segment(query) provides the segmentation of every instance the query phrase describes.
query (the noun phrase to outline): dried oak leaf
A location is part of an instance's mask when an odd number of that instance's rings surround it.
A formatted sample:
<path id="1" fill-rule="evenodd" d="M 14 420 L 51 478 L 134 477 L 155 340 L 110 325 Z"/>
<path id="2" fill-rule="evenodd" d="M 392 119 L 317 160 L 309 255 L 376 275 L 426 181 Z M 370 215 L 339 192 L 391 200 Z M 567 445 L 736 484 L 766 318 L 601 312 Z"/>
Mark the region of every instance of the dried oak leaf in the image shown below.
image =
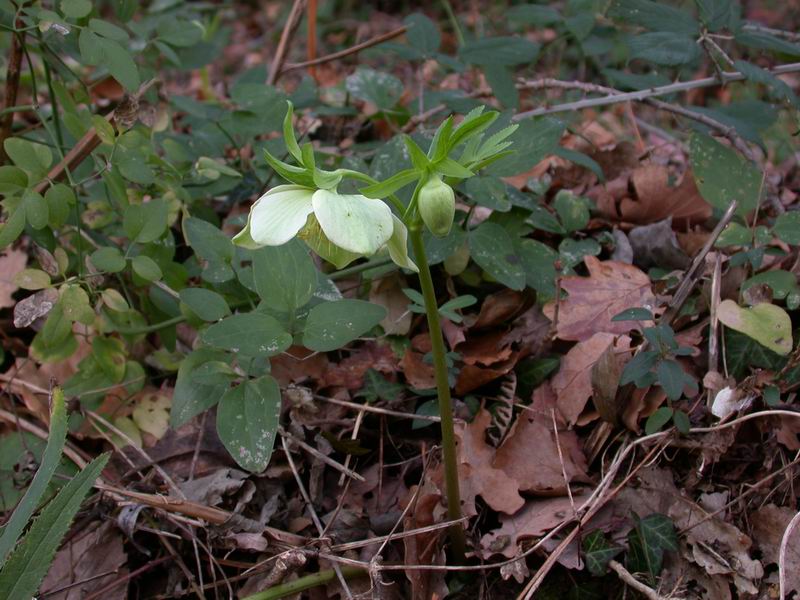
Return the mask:
<path id="1" fill-rule="evenodd" d="M 523 506 L 524 502 L 518 491 L 520 487 L 517 481 L 503 470 L 493 465 L 496 450 L 488 445 L 485 438 L 487 427 L 491 426 L 492 418 L 488 411 L 481 409 L 471 423 L 458 425 L 456 429 L 459 479 L 461 483 L 462 508 L 465 515 L 470 516 L 476 515 L 475 497 L 480 495 L 492 509 L 508 514 L 513 514 Z"/>
<path id="2" fill-rule="evenodd" d="M 598 332 L 625 334 L 636 325 L 630 321 L 612 322 L 612 318 L 626 309 L 643 307 L 653 310 L 656 304 L 656 299 L 652 291 L 649 277 L 635 266 L 613 261 L 601 261 L 591 255 L 584 258 L 590 277 L 571 276 L 563 278 L 560 286 L 568 293 L 568 297 L 560 300 L 557 328 L 557 337 L 564 340 L 586 341 Z M 544 314 L 552 320 L 555 316 L 555 302 L 550 302 L 544 308 Z"/>
<path id="3" fill-rule="evenodd" d="M 368 342 L 349 354 L 349 356 L 338 363 L 330 363 L 321 381 L 323 387 L 340 386 L 352 391 L 361 389 L 364 385 L 364 379 L 366 372 L 370 369 L 383 373 L 391 374 L 397 370 L 397 360 L 389 344 L 373 342 Z"/>
<path id="4" fill-rule="evenodd" d="M 592 383 L 592 368 L 611 345 L 615 350 L 624 351 L 629 350 L 631 339 L 626 335 L 618 336 L 603 332 L 595 334 L 587 340 L 575 344 L 562 359 L 559 370 L 552 380 L 552 387 L 556 394 L 558 410 L 570 426 L 577 422 L 579 416 L 583 413 L 587 403 L 593 392 Z"/>
<path id="5" fill-rule="evenodd" d="M 505 289 L 501 291 L 487 296 L 481 306 L 479 314 L 471 328 L 482 328 L 505 324 L 510 321 L 524 309 L 529 299 L 526 295 L 520 292 L 509 289 Z"/>
<path id="6" fill-rule="evenodd" d="M 442 494 L 430 478 L 426 478 L 421 486 L 412 488 L 413 505 L 403 520 L 404 531 L 408 531 L 432 525 L 439 521 Z M 442 528 L 430 532 L 408 536 L 403 539 L 404 547 L 404 565 L 414 565 L 445 564 L 445 557 L 438 542 L 443 533 Z M 434 571 L 409 569 L 404 572 L 411 585 L 413 598 L 444 598 L 448 592 L 444 577 L 445 571 Z"/>
<path id="7" fill-rule="evenodd" d="M 435 373 L 433 365 L 424 361 L 424 356 L 431 351 L 431 346 L 430 337 L 427 332 L 415 336 L 411 341 L 411 346 L 407 348 L 400 363 L 403 372 L 407 382 L 411 386 L 418 389 L 428 389 L 435 387 Z"/>
<path id="8" fill-rule="evenodd" d="M 387 314 L 380 323 L 387 335 L 406 335 L 410 329 L 413 315 L 408 309 L 408 299 L 402 290 L 407 285 L 404 277 L 398 274 L 373 281 L 369 293 L 369 301 L 386 308 Z"/>
<path id="9" fill-rule="evenodd" d="M 588 481 L 586 473 L 586 460 L 575 432 L 567 430 L 556 410 L 556 399 L 549 382 L 535 389 L 531 409 L 520 412 L 506 439 L 497 451 L 492 466 L 501 470 L 516 482 L 520 490 L 547 495 L 565 495 L 567 482 Z"/>

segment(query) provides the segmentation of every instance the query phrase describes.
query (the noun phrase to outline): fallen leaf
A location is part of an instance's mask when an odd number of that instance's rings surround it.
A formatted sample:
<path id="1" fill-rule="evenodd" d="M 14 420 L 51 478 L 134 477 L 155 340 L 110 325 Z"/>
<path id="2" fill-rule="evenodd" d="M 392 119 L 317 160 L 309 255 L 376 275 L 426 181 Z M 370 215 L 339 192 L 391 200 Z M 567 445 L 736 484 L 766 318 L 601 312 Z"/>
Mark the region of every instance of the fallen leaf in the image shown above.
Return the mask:
<path id="1" fill-rule="evenodd" d="M 750 307 L 741 307 L 732 300 L 724 300 L 718 305 L 717 314 L 720 321 L 728 327 L 746 335 L 771 350 L 782 355 L 790 354 L 792 347 L 792 328 L 791 319 L 784 309 L 776 305 L 765 303 Z"/>
<path id="2" fill-rule="evenodd" d="M 573 518 L 573 508 L 569 498 L 565 497 L 557 497 L 531 500 L 527 502 L 521 510 L 511 516 L 501 515 L 500 519 L 501 527 L 490 532 L 482 537 L 480 544 L 483 556 L 487 558 L 495 554 L 502 554 L 508 558 L 512 558 L 518 553 L 518 545 L 522 540 L 540 537 L 562 523 Z M 576 505 L 580 506 L 579 499 Z"/>
<path id="3" fill-rule="evenodd" d="M 217 506 L 223 501 L 224 497 L 234 493 L 240 489 L 245 481 L 248 473 L 232 468 L 221 468 L 209 475 L 181 482 L 177 484 L 187 499 L 198 503 L 210 506 Z"/>
<path id="4" fill-rule="evenodd" d="M 592 394 L 592 369 L 599 359 L 610 346 L 619 351 L 621 357 L 623 352 L 630 349 L 630 338 L 626 335 L 618 336 L 603 332 L 595 334 L 587 340 L 577 343 L 566 353 L 561 361 L 559 370 L 552 380 L 552 386 L 557 398 L 558 410 L 565 419 L 568 425 L 574 425 L 585 408 L 588 401 Z"/>
<path id="5" fill-rule="evenodd" d="M 125 567 L 127 560 L 121 533 L 111 521 L 91 523 L 67 541 L 57 553 L 40 588 L 41 594 L 52 600 L 80 600 L 102 589 L 109 584 L 125 576 L 129 570 Z M 103 600 L 125 600 L 127 596 L 127 586 L 121 585 L 102 592 Z M 75 584 L 62 592 L 49 594 L 48 591 L 66 587 Z"/>
<path id="6" fill-rule="evenodd" d="M 663 220 L 650 224 L 635 227 L 629 231 L 628 236 L 633 252 L 633 262 L 639 267 L 645 269 L 655 266 L 668 270 L 685 269 L 689 265 L 690 259 L 680 246 L 672 225 L 672 216 Z"/>
<path id="7" fill-rule="evenodd" d="M 563 278 L 560 286 L 568 293 L 567 297 L 560 300 L 557 328 L 557 336 L 562 340 L 582 341 L 587 340 L 599 332 L 618 334 L 626 333 L 638 325 L 628 321 L 612 322 L 612 318 L 628 308 L 647 308 L 653 312 L 656 305 L 656 299 L 652 292 L 649 277 L 636 267 L 620 262 L 608 261 L 602 262 L 593 256 L 586 256 L 584 260 L 589 272 L 589 277 L 571 276 Z M 544 314 L 552 320 L 555 316 L 555 301 L 545 305 Z"/>
<path id="8" fill-rule="evenodd" d="M 402 359 L 400 364 L 406 379 L 409 385 L 417 389 L 429 389 L 435 387 L 435 373 L 432 363 L 428 363 L 423 360 L 425 355 L 431 351 L 431 344 L 429 335 L 426 333 L 415 335 L 411 342 L 411 346 L 407 348 Z"/>
<path id="9" fill-rule="evenodd" d="M 769 504 L 759 508 L 748 516 L 752 530 L 753 538 L 762 555 L 764 565 L 779 564 L 779 551 L 783 537 L 791 520 L 796 514 L 793 509 L 786 507 L 779 507 L 773 504 Z M 784 569 L 786 580 L 786 591 L 788 596 L 793 591 L 800 593 L 800 529 L 795 528 L 788 541 Z"/>
<path id="10" fill-rule="evenodd" d="M 46 288 L 35 293 L 17 302 L 14 308 L 14 327 L 19 328 L 27 327 L 38 319 L 45 316 L 50 312 L 57 302 L 59 297 L 58 291 L 53 288 Z"/>
<path id="11" fill-rule="evenodd" d="M 337 363 L 329 363 L 321 379 L 321 387 L 343 387 L 351 391 L 361 389 L 364 385 L 364 378 L 368 370 L 372 369 L 382 373 L 391 374 L 396 371 L 398 362 L 393 350 L 389 344 L 370 341 L 350 353 L 347 357 Z"/>
<path id="12" fill-rule="evenodd" d="M 387 335 L 406 335 L 410 329 L 413 315 L 408 307 L 409 302 L 402 290 L 407 286 L 404 277 L 397 273 L 393 276 L 373 280 L 369 294 L 369 301 L 384 307 L 388 313 L 380 323 Z"/>
<path id="13" fill-rule="evenodd" d="M 491 414 L 482 408 L 471 423 L 457 425 L 456 429 L 459 478 L 461 483 L 461 491 L 462 509 L 465 515 L 470 516 L 476 515 L 475 497 L 480 495 L 492 509 L 508 514 L 513 514 L 523 506 L 524 500 L 519 494 L 519 486 L 516 480 L 510 476 L 503 470 L 494 466 L 495 449 L 487 444 L 485 438 L 486 430 L 492 422 Z"/>
<path id="14" fill-rule="evenodd" d="M 156 440 L 161 439 L 169 428 L 169 410 L 171 406 L 171 394 L 160 390 L 143 390 L 134 402 L 135 406 L 132 413 L 132 419 L 140 430 L 153 436 Z"/>
<path id="15" fill-rule="evenodd" d="M 659 165 L 645 165 L 635 170 L 631 177 L 631 183 L 635 193 L 635 197 L 624 198 L 619 207 L 619 216 L 624 221 L 634 223 L 653 223 L 671 216 L 676 227 L 681 228 L 691 224 L 705 222 L 711 215 L 711 207 L 701 196 L 691 173 L 687 171 L 677 186 L 671 184 L 672 175 L 666 167 Z"/>
<path id="16" fill-rule="evenodd" d="M 430 478 L 426 478 L 421 486 L 415 486 L 411 489 L 413 505 L 403 521 L 404 530 L 409 531 L 432 525 L 439 521 L 439 514 L 442 494 Z M 446 564 L 445 554 L 437 542 L 443 534 L 443 528 L 432 531 L 403 538 L 404 550 L 404 565 Z M 448 593 L 443 571 L 436 571 L 408 569 L 405 574 L 411 585 L 411 598 L 444 598 Z"/>
<path id="17" fill-rule="evenodd" d="M 568 482 L 588 480 L 586 473 L 586 460 L 575 432 L 566 429 L 562 420 L 555 412 L 556 431 L 553 424 L 556 397 L 549 383 L 545 383 L 535 390 L 531 405 L 528 410 L 521 411 L 505 440 L 497 451 L 492 466 L 503 471 L 518 485 L 519 490 L 548 495 L 565 495 Z"/>
<path id="18" fill-rule="evenodd" d="M 0 309 L 14 306 L 16 302 L 12 296 L 17 291 L 18 287 L 15 282 L 15 276 L 25 268 L 27 261 L 27 254 L 20 250 L 9 250 L 0 255 Z"/>
<path id="19" fill-rule="evenodd" d="M 313 352 L 301 346 L 292 346 L 285 352 L 270 358 L 271 374 L 283 387 L 293 383 L 301 383 L 308 380 L 319 381 L 324 377 L 329 367 L 328 354 Z"/>
<path id="20" fill-rule="evenodd" d="M 479 314 L 472 327 L 478 329 L 504 324 L 510 321 L 525 308 L 526 302 L 526 297 L 523 293 L 509 289 L 505 289 L 499 292 L 494 293 L 486 297 L 481 306 Z"/>

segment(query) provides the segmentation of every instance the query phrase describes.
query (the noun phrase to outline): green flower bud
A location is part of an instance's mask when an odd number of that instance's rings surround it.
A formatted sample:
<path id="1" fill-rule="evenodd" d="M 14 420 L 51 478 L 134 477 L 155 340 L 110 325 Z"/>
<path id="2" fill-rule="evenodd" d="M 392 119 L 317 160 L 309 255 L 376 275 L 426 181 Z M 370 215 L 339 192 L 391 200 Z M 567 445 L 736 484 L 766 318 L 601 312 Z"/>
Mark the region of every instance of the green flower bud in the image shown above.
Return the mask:
<path id="1" fill-rule="evenodd" d="M 438 237 L 444 237 L 449 233 L 454 219 L 455 209 L 455 195 L 453 189 L 441 180 L 440 176 L 434 175 L 420 189 L 418 197 L 418 208 L 423 221 L 432 233 Z"/>

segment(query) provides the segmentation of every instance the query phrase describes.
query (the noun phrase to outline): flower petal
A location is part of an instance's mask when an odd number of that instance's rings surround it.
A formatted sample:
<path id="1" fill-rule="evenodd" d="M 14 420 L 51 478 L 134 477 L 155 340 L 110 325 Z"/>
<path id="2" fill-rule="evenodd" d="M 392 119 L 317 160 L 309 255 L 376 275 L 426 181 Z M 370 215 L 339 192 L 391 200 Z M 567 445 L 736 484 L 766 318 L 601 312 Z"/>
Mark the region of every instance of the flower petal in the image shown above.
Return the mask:
<path id="1" fill-rule="evenodd" d="M 314 213 L 328 239 L 336 245 L 348 251 L 363 255 L 372 255 L 388 241 L 392 235 L 393 230 L 392 213 L 388 206 L 381 201 L 369 199 L 361 195 L 342 195 L 326 190 L 317 190 L 313 196 Z"/>
<path id="2" fill-rule="evenodd" d="M 387 243 L 387 247 L 391 258 L 394 263 L 403 268 L 418 272 L 418 268 L 413 261 L 409 258 L 407 244 L 407 229 L 401 220 L 392 214 L 393 224 L 393 232 L 391 237 Z"/>
<path id="3" fill-rule="evenodd" d="M 330 241 L 322 230 L 316 218 L 313 214 L 309 219 L 307 225 L 299 232 L 298 237 L 304 241 L 309 248 L 323 259 L 331 263 L 338 269 L 342 269 L 350 263 L 361 256 L 355 253 L 349 252 L 337 246 Z"/>
<path id="4" fill-rule="evenodd" d="M 279 246 L 291 240 L 306 223 L 308 216 L 313 210 L 311 199 L 314 193 L 313 189 L 297 185 L 281 185 L 270 190 L 260 198 L 251 209 L 248 226 L 251 239 L 258 245 Z"/>

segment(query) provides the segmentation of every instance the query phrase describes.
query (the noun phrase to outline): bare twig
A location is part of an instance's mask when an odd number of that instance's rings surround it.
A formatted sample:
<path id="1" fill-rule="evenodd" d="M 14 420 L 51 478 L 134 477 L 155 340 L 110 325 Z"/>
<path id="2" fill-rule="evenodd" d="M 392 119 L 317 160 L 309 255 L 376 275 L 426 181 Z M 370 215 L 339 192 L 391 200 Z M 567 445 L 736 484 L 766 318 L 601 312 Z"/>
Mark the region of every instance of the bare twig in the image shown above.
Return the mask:
<path id="1" fill-rule="evenodd" d="M 310 67 L 334 61 L 360 52 L 366 49 L 403 35 L 407 30 L 406 25 L 389 32 L 382 34 L 343 50 L 320 57 L 297 63 L 291 63 L 285 66 L 281 71 L 284 72 Z"/>
<path id="2" fill-rule="evenodd" d="M 270 85 L 274 85 L 282 73 L 289 44 L 301 20 L 306 0 L 295 0 L 288 16 L 272 61 L 267 83 Z"/>
<path id="3" fill-rule="evenodd" d="M 651 588 L 636 579 L 622 564 L 617 561 L 612 559 L 608 564 L 609 568 L 615 572 L 624 583 L 637 591 L 650 600 L 666 600 L 661 595 Z"/>
<path id="4" fill-rule="evenodd" d="M 354 409 L 354 410 L 408 419 L 415 419 L 433 422 L 440 422 L 440 418 L 435 416 L 421 415 L 391 410 L 365 404 L 360 404 L 335 398 L 314 394 L 314 397 L 323 401 Z"/>
<path id="5" fill-rule="evenodd" d="M 364 477 L 339 463 L 319 451 L 302 440 L 294 436 L 281 427 L 278 430 L 282 438 L 287 438 L 291 440 L 316 458 L 347 476 L 362 482 L 366 480 Z"/>

